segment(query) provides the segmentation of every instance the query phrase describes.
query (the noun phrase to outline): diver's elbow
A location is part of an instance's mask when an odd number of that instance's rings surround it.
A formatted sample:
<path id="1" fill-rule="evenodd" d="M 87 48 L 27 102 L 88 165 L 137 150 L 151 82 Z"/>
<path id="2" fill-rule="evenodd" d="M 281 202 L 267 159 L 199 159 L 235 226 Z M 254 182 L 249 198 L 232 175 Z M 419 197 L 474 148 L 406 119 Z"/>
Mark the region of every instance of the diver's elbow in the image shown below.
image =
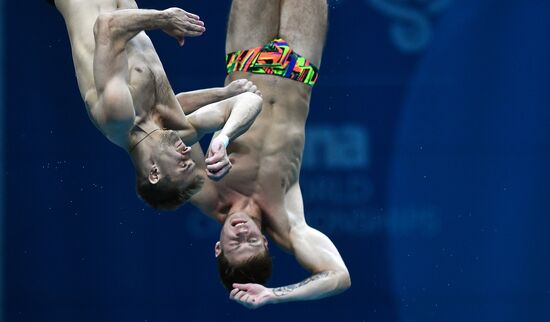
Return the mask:
<path id="1" fill-rule="evenodd" d="M 336 290 L 334 290 L 338 293 L 344 292 L 345 291 L 351 287 L 351 280 L 348 270 L 343 270 L 345 271 L 340 271 L 336 272 L 337 276 Z"/>
<path id="2" fill-rule="evenodd" d="M 340 283 L 342 292 L 350 288 L 351 286 L 351 280 L 349 272 L 345 271 L 347 272 L 343 272 Z"/>
<path id="3" fill-rule="evenodd" d="M 263 105 L 263 98 L 259 95 L 250 93 L 250 98 L 252 102 L 252 105 L 254 109 L 256 116 L 261 112 Z"/>

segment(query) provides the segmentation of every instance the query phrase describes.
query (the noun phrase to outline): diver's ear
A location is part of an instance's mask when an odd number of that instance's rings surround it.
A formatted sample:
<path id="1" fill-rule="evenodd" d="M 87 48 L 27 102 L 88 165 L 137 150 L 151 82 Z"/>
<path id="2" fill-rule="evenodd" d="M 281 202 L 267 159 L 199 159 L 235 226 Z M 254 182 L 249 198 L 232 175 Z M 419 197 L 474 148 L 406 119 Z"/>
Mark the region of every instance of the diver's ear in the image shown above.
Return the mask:
<path id="1" fill-rule="evenodd" d="M 153 164 L 149 172 L 148 179 L 151 184 L 157 184 L 160 179 L 160 174 L 158 166 L 155 164 Z"/>
<path id="2" fill-rule="evenodd" d="M 222 251 L 221 246 L 221 244 L 219 240 L 217 243 L 216 241 L 215 248 L 215 257 L 218 258 Z"/>
<path id="3" fill-rule="evenodd" d="M 264 246 L 267 250 L 268 248 L 268 242 L 267 238 L 263 235 L 262 234 Z"/>

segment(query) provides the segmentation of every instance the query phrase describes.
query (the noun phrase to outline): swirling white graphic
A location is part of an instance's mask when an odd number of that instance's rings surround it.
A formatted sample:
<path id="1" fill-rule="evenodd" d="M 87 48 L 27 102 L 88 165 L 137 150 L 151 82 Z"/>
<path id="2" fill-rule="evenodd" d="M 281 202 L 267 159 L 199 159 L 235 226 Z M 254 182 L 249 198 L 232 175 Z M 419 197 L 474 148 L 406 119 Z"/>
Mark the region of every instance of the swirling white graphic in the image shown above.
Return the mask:
<path id="1" fill-rule="evenodd" d="M 391 18 L 393 22 L 389 29 L 391 39 L 394 45 L 400 50 L 407 53 L 415 53 L 426 48 L 432 36 L 432 21 L 434 17 L 442 12 L 451 4 L 452 0 L 365 0 L 365 2 L 381 13 Z"/>

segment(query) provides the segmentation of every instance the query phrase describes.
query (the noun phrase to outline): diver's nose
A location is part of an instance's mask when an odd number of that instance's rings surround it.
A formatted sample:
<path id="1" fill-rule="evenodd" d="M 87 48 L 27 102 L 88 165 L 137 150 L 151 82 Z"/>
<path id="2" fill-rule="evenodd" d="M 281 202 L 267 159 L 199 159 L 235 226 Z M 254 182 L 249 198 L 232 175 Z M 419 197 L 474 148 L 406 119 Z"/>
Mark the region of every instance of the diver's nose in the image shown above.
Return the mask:
<path id="1" fill-rule="evenodd" d="M 246 234 L 248 233 L 248 230 L 246 229 L 239 229 L 236 233 L 238 237 L 242 237 L 247 235 Z"/>

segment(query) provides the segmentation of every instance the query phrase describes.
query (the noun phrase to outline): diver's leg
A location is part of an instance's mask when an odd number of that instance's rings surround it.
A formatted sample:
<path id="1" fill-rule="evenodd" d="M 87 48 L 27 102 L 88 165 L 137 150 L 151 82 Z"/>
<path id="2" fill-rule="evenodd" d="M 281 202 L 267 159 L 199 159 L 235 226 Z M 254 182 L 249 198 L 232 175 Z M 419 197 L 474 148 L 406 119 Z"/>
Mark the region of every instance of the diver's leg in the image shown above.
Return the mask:
<path id="1" fill-rule="evenodd" d="M 279 36 L 288 42 L 291 48 L 298 54 L 310 60 L 313 65 L 320 68 L 320 66 L 327 28 L 328 10 L 327 0 L 281 0 L 280 24 L 279 29 Z"/>
<path id="2" fill-rule="evenodd" d="M 236 51 L 248 49 L 265 45 L 278 36 L 280 11 L 280 0 L 235 0 L 232 2 L 227 30 L 226 43 L 226 53 L 231 53 Z"/>

